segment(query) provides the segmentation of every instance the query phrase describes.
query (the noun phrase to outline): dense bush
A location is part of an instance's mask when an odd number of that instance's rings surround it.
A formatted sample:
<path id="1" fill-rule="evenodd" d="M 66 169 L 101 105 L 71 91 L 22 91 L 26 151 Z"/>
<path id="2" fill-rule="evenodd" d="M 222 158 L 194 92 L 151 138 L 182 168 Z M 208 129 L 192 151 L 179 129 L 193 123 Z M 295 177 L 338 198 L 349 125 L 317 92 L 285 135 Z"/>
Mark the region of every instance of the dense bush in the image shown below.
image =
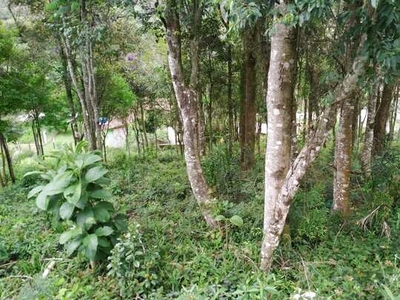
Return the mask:
<path id="1" fill-rule="evenodd" d="M 39 173 L 45 183 L 38 185 L 29 192 L 28 198 L 36 196 L 36 203 L 39 209 L 46 211 L 52 215 L 53 224 L 63 219 L 70 229 L 63 232 L 60 237 L 59 242 L 66 245 L 68 255 L 80 250 L 91 262 L 104 259 L 108 255 L 118 236 L 126 227 L 124 214 L 116 214 L 112 203 L 105 200 L 111 198 L 111 194 L 103 186 L 110 181 L 104 175 L 108 172 L 101 163 L 102 159 L 97 153 L 84 150 L 88 147 L 86 142 L 80 142 L 75 147 L 67 146 L 62 149 L 53 152 L 41 165 L 44 170 L 27 173 L 26 176 Z"/>

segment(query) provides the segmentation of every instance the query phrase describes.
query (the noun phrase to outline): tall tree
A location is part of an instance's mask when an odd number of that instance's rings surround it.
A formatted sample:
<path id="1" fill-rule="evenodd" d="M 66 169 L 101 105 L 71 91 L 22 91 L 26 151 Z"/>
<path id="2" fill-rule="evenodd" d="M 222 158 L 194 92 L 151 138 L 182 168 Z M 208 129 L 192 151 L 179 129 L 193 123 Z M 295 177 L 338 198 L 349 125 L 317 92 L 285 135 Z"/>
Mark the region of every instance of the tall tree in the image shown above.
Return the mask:
<path id="1" fill-rule="evenodd" d="M 327 105 L 318 119 L 315 129 L 302 149 L 293 162 L 290 161 L 291 147 L 290 138 L 291 134 L 290 125 L 290 102 L 293 96 L 291 93 L 295 68 L 294 64 L 295 48 L 292 44 L 294 34 L 292 26 L 283 23 L 280 18 L 276 16 L 274 29 L 272 30 L 270 67 L 268 82 L 267 104 L 268 108 L 268 130 L 265 175 L 264 233 L 261 249 L 261 269 L 268 271 L 271 266 L 274 251 L 279 243 L 292 200 L 299 187 L 302 178 L 310 165 L 320 151 L 336 121 L 336 110 L 347 99 L 352 95 L 357 88 L 358 81 L 365 71 L 367 59 L 364 47 L 366 36 L 361 40 L 352 68 L 332 93 L 332 105 Z M 280 0 L 276 7 L 280 15 L 287 14 L 287 2 Z M 330 7 L 324 5 L 323 9 L 329 14 Z"/>
<path id="2" fill-rule="evenodd" d="M 166 38 L 168 50 L 168 61 L 175 94 L 178 104 L 182 121 L 184 133 L 183 134 L 184 150 L 187 172 L 193 193 L 202 210 L 202 213 L 206 221 L 209 226 L 215 227 L 218 224 L 212 216 L 211 207 L 213 200 L 208 186 L 204 177 L 202 168 L 200 162 L 199 150 L 196 131 L 198 111 L 196 87 L 198 83 L 199 61 L 197 57 L 199 50 L 194 48 L 198 46 L 197 41 L 198 37 L 192 36 L 191 48 L 190 55 L 196 55 L 192 59 L 190 82 L 186 83 L 182 61 L 181 26 L 180 22 L 179 7 L 176 0 L 166 0 L 165 17 Z M 202 7 L 199 1 L 195 0 L 190 4 L 192 5 L 194 20 L 198 20 L 196 16 L 201 14 Z M 200 24 L 196 24 L 198 29 Z"/>
<path id="3" fill-rule="evenodd" d="M 332 211 L 337 212 L 344 216 L 348 215 L 350 212 L 350 180 L 352 156 L 353 136 L 353 132 L 356 128 L 353 128 L 353 120 L 355 111 L 356 99 L 356 91 L 355 91 L 347 97 L 342 104 L 339 111 L 340 114 L 339 125 L 335 140 L 334 169 L 333 192 L 333 200 Z M 357 46 L 359 42 L 359 34 L 353 34 L 346 40 L 345 44 L 344 63 L 347 72 L 351 70 L 354 57 L 357 51 Z M 344 10 L 350 12 L 348 19 L 344 26 L 347 33 L 351 33 L 358 21 L 358 19 L 355 13 L 363 4 L 360 0 L 344 6 Z"/>

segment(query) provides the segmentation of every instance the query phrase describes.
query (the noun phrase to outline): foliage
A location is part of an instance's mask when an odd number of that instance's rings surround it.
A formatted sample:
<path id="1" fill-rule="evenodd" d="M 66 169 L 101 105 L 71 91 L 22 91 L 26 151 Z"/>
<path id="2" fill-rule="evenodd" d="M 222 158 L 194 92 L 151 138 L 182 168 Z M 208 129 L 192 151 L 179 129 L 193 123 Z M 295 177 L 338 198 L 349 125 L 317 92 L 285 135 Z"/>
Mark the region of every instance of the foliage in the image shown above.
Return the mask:
<path id="1" fill-rule="evenodd" d="M 229 153 L 227 145 L 215 145 L 212 150 L 210 155 L 205 158 L 202 163 L 203 168 L 207 181 L 218 193 L 222 195 L 226 195 L 230 197 L 235 198 L 239 192 L 239 187 L 237 183 L 240 179 L 240 162 L 238 158 L 238 152 L 231 154 Z"/>
<path id="2" fill-rule="evenodd" d="M 358 223 L 361 227 L 387 236 L 390 235 L 390 228 L 387 223 L 388 220 L 393 212 L 393 209 L 399 205 L 400 190 L 399 186 L 400 178 L 400 151 L 396 146 L 391 149 L 386 151 L 382 156 L 375 159 L 372 166 L 372 177 L 367 181 L 362 183 L 359 189 L 359 193 L 364 204 L 357 214 L 360 218 Z"/>
<path id="3" fill-rule="evenodd" d="M 289 222 L 292 235 L 294 237 L 294 241 L 313 244 L 320 242 L 326 239 L 328 227 L 327 229 L 329 218 L 329 211 L 324 195 L 324 185 L 316 185 L 308 191 L 302 190 L 298 192 L 294 200 L 293 207 L 290 213 Z"/>
<path id="4" fill-rule="evenodd" d="M 80 142 L 75 147 L 69 146 L 55 152 L 48 157 L 49 161 L 43 167 L 48 170 L 28 173 L 24 176 L 40 173 L 46 184 L 36 186 L 28 193 L 28 198 L 36 196 L 36 203 L 39 209 L 46 211 L 52 215 L 53 223 L 63 220 L 71 227 L 62 233 L 59 240 L 60 244 L 66 244 L 67 255 L 71 255 L 77 250 L 83 252 L 90 261 L 101 260 L 107 256 L 121 231 L 125 230 L 125 216 L 121 214 L 113 215 L 115 211 L 112 203 L 105 200 L 111 197 L 110 193 L 102 187 L 109 181 L 104 175 L 108 172 L 101 163 L 101 157 L 96 153 L 86 151 L 87 142 Z"/>
<path id="5" fill-rule="evenodd" d="M 107 267 L 108 271 L 108 275 L 115 279 L 118 283 L 120 296 L 123 297 L 128 298 L 133 296 L 138 297 L 145 295 L 154 290 L 161 284 L 157 276 L 160 256 L 155 248 L 145 248 L 145 245 L 142 240 L 143 238 L 140 229 L 140 225 L 134 223 L 129 225 L 127 233 L 119 238 L 117 243 L 111 252 L 109 259 L 109 263 Z"/>

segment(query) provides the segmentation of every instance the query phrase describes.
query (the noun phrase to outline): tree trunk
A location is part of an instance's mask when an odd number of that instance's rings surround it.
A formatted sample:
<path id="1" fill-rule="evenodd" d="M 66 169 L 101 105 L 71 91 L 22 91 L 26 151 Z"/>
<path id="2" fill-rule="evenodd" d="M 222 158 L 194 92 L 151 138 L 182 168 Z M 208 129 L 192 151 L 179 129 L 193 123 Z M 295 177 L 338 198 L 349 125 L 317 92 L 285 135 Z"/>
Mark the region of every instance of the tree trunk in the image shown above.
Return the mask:
<path id="1" fill-rule="evenodd" d="M 6 185 L 4 180 L 3 179 L 2 175 L 0 173 L 0 185 L 1 187 L 5 187 Z"/>
<path id="2" fill-rule="evenodd" d="M 139 104 L 141 119 L 141 125 L 144 139 L 144 143 L 147 149 L 149 146 L 149 144 L 147 135 L 145 119 L 145 115 L 144 111 L 143 104 L 140 100 L 139 103 Z"/>
<path id="3" fill-rule="evenodd" d="M 2 163 L 2 167 L 1 171 L 2 175 L 1 176 L 3 179 L 4 185 L 7 185 L 8 183 L 8 181 L 6 173 L 6 160 L 4 152 L 2 145 L 1 143 L 0 146 L 0 152 Z"/>
<path id="4" fill-rule="evenodd" d="M 393 105 L 392 106 L 390 121 L 390 125 L 389 138 L 389 142 L 392 142 L 394 137 L 394 131 L 396 123 L 397 117 L 397 113 L 399 100 L 400 92 L 400 86 L 398 85 L 397 84 L 396 89 L 395 96 Z"/>
<path id="5" fill-rule="evenodd" d="M 290 164 L 291 144 L 290 115 L 288 111 L 293 96 L 291 92 L 294 84 L 295 66 L 295 50 L 293 29 L 283 24 L 278 23 L 273 31 L 271 42 L 271 56 L 269 73 L 267 102 L 268 110 L 268 134 L 266 158 L 265 181 L 264 237 L 261 248 L 261 269 L 265 271 L 270 270 L 274 251 L 279 243 L 292 200 L 307 169 L 320 151 L 336 121 L 336 108 L 356 90 L 358 80 L 364 73 L 366 61 L 363 57 L 357 57 L 353 67 L 353 71 L 346 75 L 342 83 L 333 91 L 334 99 L 332 106 L 327 106 L 319 118 L 316 128 L 294 161 Z M 360 48 L 364 45 L 365 36 L 360 44 Z M 284 9 L 285 3 L 281 2 L 280 6 Z"/>
<path id="6" fill-rule="evenodd" d="M 339 127 L 335 137 L 334 171 L 333 190 L 333 197 L 332 212 L 338 213 L 342 216 L 348 216 L 350 213 L 350 180 L 352 157 L 353 133 L 353 115 L 355 111 L 355 107 L 357 100 L 357 92 L 353 91 L 343 102 L 340 111 Z M 357 50 L 358 38 L 355 36 L 345 43 L 345 55 L 346 71 L 351 70 L 353 61 L 352 60 Z M 356 14 L 352 14 L 345 25 L 346 30 L 352 27 L 358 22 Z M 353 3 L 346 3 L 346 9 L 353 11 L 363 4 L 357 1 Z"/>
<path id="7" fill-rule="evenodd" d="M 12 161 L 9 151 L 6 139 L 3 133 L 0 133 L 0 145 L 3 149 L 5 157 L 7 162 L 10 178 L 12 183 L 15 184 L 16 180 L 14 173 Z"/>
<path id="8" fill-rule="evenodd" d="M 228 146 L 229 152 L 231 155 L 232 151 L 233 143 L 235 133 L 234 132 L 235 127 L 234 125 L 233 110 L 234 106 L 232 94 L 232 83 L 233 79 L 232 62 L 232 47 L 230 43 L 228 46 L 228 60 L 227 64 L 228 72 L 227 92 L 228 102 L 228 121 L 229 135 Z"/>
<path id="9" fill-rule="evenodd" d="M 76 118 L 77 118 L 77 115 L 73 98 L 72 89 L 72 85 L 71 78 L 68 72 L 68 64 L 67 57 L 64 51 L 65 51 L 61 40 L 59 38 L 59 43 L 61 47 L 60 54 L 61 61 L 62 65 L 62 75 L 65 91 L 66 93 L 67 103 L 70 109 L 71 115 L 71 129 L 74 140 L 74 144 L 76 145 L 80 140 L 80 135 Z"/>
<path id="10" fill-rule="evenodd" d="M 368 178 L 371 176 L 372 157 L 372 153 L 374 138 L 374 129 L 375 117 L 376 107 L 378 95 L 378 85 L 372 85 L 371 91 L 369 95 L 369 99 L 367 109 L 367 117 L 365 133 L 364 143 L 361 162 L 362 162 L 362 169 L 365 177 Z"/>
<path id="11" fill-rule="evenodd" d="M 278 23 L 271 38 L 271 53 L 268 80 L 267 104 L 268 118 L 268 130 L 265 169 L 265 192 L 264 215 L 264 236 L 261 251 L 261 269 L 268 270 L 270 266 L 273 252 L 278 244 L 281 231 L 285 223 L 286 216 L 285 212 L 285 207 L 279 207 L 284 204 L 278 202 L 281 189 L 285 178 L 288 172 L 291 160 L 291 147 L 292 143 L 291 138 L 292 131 L 291 106 L 293 103 L 293 88 L 295 84 L 296 57 L 295 30 L 283 24 Z"/>
<path id="12" fill-rule="evenodd" d="M 126 117 L 123 121 L 124 126 L 125 140 L 126 151 L 127 151 L 129 158 L 130 156 L 130 147 L 129 132 L 129 128 L 127 119 Z M 157 148 L 157 143 L 156 146 Z"/>
<path id="13" fill-rule="evenodd" d="M 213 95 L 212 93 L 213 89 L 212 78 L 211 73 L 210 71 L 209 78 L 210 82 L 209 91 L 209 97 L 208 114 L 208 118 L 209 136 L 209 147 L 210 151 L 212 150 L 213 138 L 213 131 L 212 120 L 213 122 L 212 116 L 213 108 L 212 103 L 213 105 L 213 98 L 212 100 Z"/>
<path id="14" fill-rule="evenodd" d="M 202 156 L 206 154 L 206 146 L 205 131 L 206 129 L 205 120 L 204 105 L 201 92 L 199 92 L 197 96 L 198 108 L 198 114 L 197 119 L 198 117 L 197 130 L 197 140 L 200 153 L 201 157 Z"/>
<path id="15" fill-rule="evenodd" d="M 205 180 L 200 162 L 198 145 L 196 141 L 196 128 L 197 122 L 196 118 L 197 114 L 196 91 L 193 90 L 194 82 L 189 87 L 185 84 L 182 64 L 180 32 L 179 18 L 177 10 L 178 8 L 175 0 L 167 0 L 166 17 L 166 38 L 168 50 L 168 61 L 175 94 L 182 119 L 183 129 L 183 140 L 185 149 L 184 152 L 187 172 L 193 193 L 202 211 L 203 216 L 209 226 L 214 227 L 218 225 L 212 215 L 211 209 L 212 199 L 209 188 Z M 192 61 L 192 74 L 191 78 L 193 78 L 193 67 L 195 66 Z"/>
<path id="16" fill-rule="evenodd" d="M 335 146 L 334 171 L 333 194 L 333 202 L 332 211 L 340 214 L 343 216 L 349 215 L 350 211 L 350 179 L 351 167 L 352 145 L 352 125 L 354 109 L 353 103 L 354 97 L 348 97 L 344 102 L 341 111 L 339 128 L 336 135 Z"/>
<path id="17" fill-rule="evenodd" d="M 91 120 L 91 116 L 89 113 L 88 102 L 87 104 L 85 93 L 86 95 L 86 91 L 81 89 L 78 83 L 78 79 L 75 73 L 75 69 L 72 62 L 72 52 L 70 44 L 68 37 L 60 35 L 64 49 L 67 61 L 69 73 L 75 90 L 78 96 L 79 101 L 81 105 L 83 118 L 84 122 L 84 128 L 86 139 L 88 139 L 90 147 L 93 150 L 97 148 L 96 137 L 93 137 L 93 132 L 91 129 L 91 123 L 93 123 Z M 97 125 L 97 119 L 96 122 Z"/>
<path id="18" fill-rule="evenodd" d="M 381 100 L 377 109 L 375 117 L 374 134 L 374 140 L 373 153 L 376 155 L 381 155 L 384 149 L 387 140 L 386 135 L 386 125 L 388 121 L 391 103 L 393 98 L 393 88 L 394 88 L 393 84 L 389 84 L 385 83 L 383 89 L 382 93 Z"/>
<path id="19" fill-rule="evenodd" d="M 256 83 L 256 58 L 257 26 L 250 27 L 246 26 L 244 33 L 243 44 L 244 42 L 244 96 L 241 113 L 242 127 L 243 132 L 242 133 L 241 162 L 242 170 L 248 170 L 253 167 L 255 160 L 254 156 L 256 128 Z"/>

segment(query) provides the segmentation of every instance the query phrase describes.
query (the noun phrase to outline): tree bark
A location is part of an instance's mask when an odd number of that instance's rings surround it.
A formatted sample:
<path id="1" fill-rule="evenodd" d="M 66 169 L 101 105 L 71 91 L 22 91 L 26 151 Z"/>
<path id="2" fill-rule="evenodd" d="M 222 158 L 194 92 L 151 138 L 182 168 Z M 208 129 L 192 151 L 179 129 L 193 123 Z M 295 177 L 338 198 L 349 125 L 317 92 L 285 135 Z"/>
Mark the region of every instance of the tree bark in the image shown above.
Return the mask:
<path id="1" fill-rule="evenodd" d="M 197 201 L 202 211 L 203 216 L 209 226 L 214 227 L 218 225 L 212 215 L 211 206 L 213 202 L 208 185 L 205 180 L 200 162 L 198 145 L 196 139 L 197 112 L 196 91 L 192 88 L 195 86 L 193 83 L 189 86 L 185 84 L 182 63 L 181 51 L 180 28 L 177 4 L 175 0 L 168 0 L 167 3 L 165 18 L 166 32 L 166 39 L 168 51 L 168 61 L 175 94 L 182 119 L 183 129 L 184 152 L 188 177 L 190 182 L 193 194 Z M 192 78 L 194 65 L 192 61 Z"/>
<path id="2" fill-rule="evenodd" d="M 352 157 L 353 135 L 353 116 L 355 109 L 357 93 L 354 90 L 343 102 L 340 108 L 340 114 L 339 127 L 335 137 L 334 171 L 333 188 L 333 197 L 332 212 L 338 213 L 342 216 L 346 216 L 350 214 L 350 180 Z M 352 58 L 356 55 L 358 40 L 357 35 L 345 43 L 345 54 L 346 72 L 352 69 Z M 358 22 L 356 14 L 352 14 L 345 25 L 347 30 L 354 26 Z M 353 11 L 359 7 L 363 3 L 355 1 L 354 3 L 346 3 L 346 10 Z"/>
<path id="3" fill-rule="evenodd" d="M 254 164 L 255 137 L 256 135 L 256 63 L 257 26 L 250 27 L 248 24 L 244 31 L 243 43 L 244 45 L 244 96 L 241 100 L 245 102 L 240 106 L 242 107 L 241 114 L 242 125 L 241 132 L 242 141 L 241 154 L 241 162 L 242 170 L 248 170 L 252 168 Z"/>
<path id="4" fill-rule="evenodd" d="M 343 216 L 349 215 L 350 211 L 350 182 L 351 166 L 353 127 L 352 128 L 354 110 L 353 97 L 348 97 L 343 103 L 341 110 L 339 128 L 336 135 L 335 144 L 334 172 L 333 193 L 333 200 L 332 211 L 340 214 Z"/>
<path id="5" fill-rule="evenodd" d="M 356 57 L 353 67 L 353 71 L 347 74 L 342 83 L 333 91 L 334 99 L 333 105 L 327 106 L 319 118 L 316 128 L 294 161 L 290 164 L 290 151 L 291 147 L 290 138 L 290 114 L 286 111 L 293 95 L 289 93 L 294 83 L 292 79 L 295 72 L 294 60 L 295 49 L 292 45 L 293 35 L 292 28 L 278 23 L 271 40 L 271 57 L 269 74 L 267 104 L 268 108 L 268 134 L 266 158 L 265 181 L 264 235 L 261 248 L 261 269 L 265 271 L 270 270 L 274 251 L 279 243 L 292 200 L 300 185 L 300 181 L 308 168 L 320 151 L 336 121 L 336 110 L 357 88 L 357 83 L 360 77 L 364 74 L 366 59 L 360 56 Z M 360 49 L 364 43 L 365 36 L 360 44 Z M 284 8 L 284 1 L 279 5 Z"/>
<path id="6" fill-rule="evenodd" d="M 390 107 L 393 97 L 393 91 L 394 85 L 385 83 L 383 89 L 382 93 L 381 100 L 378 106 L 375 117 L 374 134 L 374 140 L 373 153 L 376 155 L 381 155 L 384 149 L 386 142 L 386 126 L 389 117 Z"/>
<path id="7" fill-rule="evenodd" d="M 293 88 L 295 84 L 296 54 L 295 33 L 294 29 L 282 24 L 277 23 L 271 38 L 271 53 L 268 80 L 267 104 L 268 116 L 268 130 L 265 169 L 264 236 L 261 251 L 261 269 L 268 270 L 270 266 L 273 252 L 278 244 L 281 231 L 284 225 L 286 217 L 284 214 L 285 207 L 279 207 L 283 204 L 279 203 L 280 192 L 289 169 L 291 160 L 291 137 L 292 131 L 291 106 L 293 102 Z"/>
<path id="8" fill-rule="evenodd" d="M 397 117 L 398 106 L 400 94 L 400 86 L 398 85 L 397 84 L 394 100 L 394 102 L 392 106 L 390 121 L 390 128 L 389 135 L 388 140 L 389 138 L 389 142 L 392 142 L 394 137 L 394 131 L 396 123 Z"/>
<path id="9" fill-rule="evenodd" d="M 65 91 L 66 93 L 67 103 L 70 109 L 71 115 L 71 129 L 74 140 L 74 144 L 76 145 L 80 140 L 80 135 L 76 118 L 77 116 L 72 91 L 72 87 L 71 76 L 69 75 L 68 68 L 68 63 L 66 54 L 61 39 L 59 39 L 59 43 L 61 48 L 60 52 L 60 56 L 62 65 L 62 75 Z"/>
<path id="10" fill-rule="evenodd" d="M 1 171 L 2 175 L 1 175 L 3 179 L 4 185 L 7 185 L 8 183 L 8 181 L 6 173 L 6 160 L 3 148 L 1 142 L 0 144 L 0 152 L 2 163 L 2 167 Z"/>
<path id="11" fill-rule="evenodd" d="M 7 162 L 10 178 L 12 183 L 15 184 L 16 180 L 15 174 L 14 173 L 12 161 L 10 153 L 8 147 L 6 139 L 3 133 L 0 133 L 0 145 L 3 149 L 5 157 Z"/>
<path id="12" fill-rule="evenodd" d="M 369 99 L 367 109 L 367 117 L 365 133 L 364 143 L 361 162 L 362 162 L 362 169 L 365 177 L 368 178 L 371 176 L 372 157 L 372 153 L 374 138 L 374 128 L 376 108 L 377 100 L 378 96 L 378 92 L 377 90 L 379 85 L 376 84 L 372 86 L 371 91 L 369 95 Z"/>

